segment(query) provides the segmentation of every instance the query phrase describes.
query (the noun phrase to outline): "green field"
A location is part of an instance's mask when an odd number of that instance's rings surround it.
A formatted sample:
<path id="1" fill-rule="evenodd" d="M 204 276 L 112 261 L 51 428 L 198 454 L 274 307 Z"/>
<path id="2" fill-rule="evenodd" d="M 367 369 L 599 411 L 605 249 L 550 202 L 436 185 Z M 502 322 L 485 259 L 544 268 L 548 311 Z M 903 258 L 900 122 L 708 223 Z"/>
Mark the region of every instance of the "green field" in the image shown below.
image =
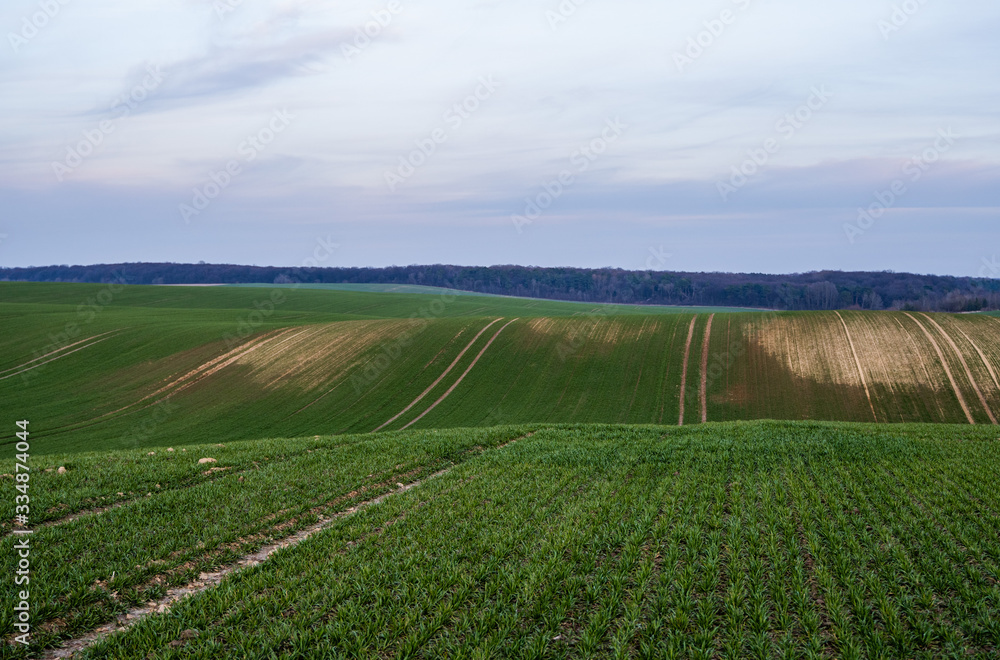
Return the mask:
<path id="1" fill-rule="evenodd" d="M 82 657 L 149 658 L 389 657 L 548 658 L 996 657 L 1000 644 L 1000 510 L 995 476 L 1000 468 L 1000 447 L 993 429 L 958 426 L 742 422 L 678 427 L 631 426 L 511 427 L 275 440 L 140 451 L 49 456 L 36 460 L 32 486 L 37 509 L 32 581 L 35 604 L 35 650 L 85 634 L 145 604 L 154 611 L 128 630 L 92 645 Z M 171 590 L 310 526 L 312 536 L 179 602 L 160 601 Z M 384 501 L 344 515 L 359 504 L 395 490 Z M 13 601 L 13 584 L 3 581 L 3 601 Z M 12 574 L 14 558 L 5 553 L 2 570 Z M 9 638 L 12 623 L 6 610 L 1 626 Z"/>
<path id="2" fill-rule="evenodd" d="M 531 423 L 675 424 L 685 422 L 769 419 L 994 424 L 1000 411 L 1000 320 L 988 316 L 874 312 L 804 312 L 782 313 L 592 305 L 498 297 L 239 287 L 107 287 L 99 285 L 0 283 L 0 316 L 5 332 L 0 341 L 0 395 L 13 416 L 33 421 L 38 453 L 242 440 L 247 438 L 351 433 L 409 428 L 449 428 Z M 13 443 L 13 429 L 1 429 L 0 443 Z"/>
<path id="3" fill-rule="evenodd" d="M 267 288 L 279 287 L 306 290 L 318 290 L 393 293 L 476 296 L 483 296 L 493 298 L 506 298 L 525 302 L 529 301 L 556 302 L 549 299 L 507 296 L 421 285 L 342 283 L 309 284 L 305 283 L 279 284 L 247 283 L 243 284 L 230 284 L 221 286 Z M 614 308 L 621 307 L 642 313 L 672 313 L 688 311 L 717 312 L 760 311 L 751 308 L 700 306 L 634 305 L 618 305 L 607 303 L 589 303 L 589 307 L 602 308 Z"/>
<path id="4" fill-rule="evenodd" d="M 592 305 L 488 296 L 271 287 L 165 287 L 0 283 L 0 391 L 7 413 L 0 497 L 1 573 L 15 576 L 24 524 L 15 518 L 29 498 L 31 645 L 0 645 L 0 657 L 185 658 L 1000 658 L 1000 437 L 1000 319 L 991 316 L 852 311 L 787 313 Z M 11 643 L 20 588 L 10 577 L 0 581 L 0 628 Z M 16 465 L 18 420 L 29 420 L 30 473 Z"/>

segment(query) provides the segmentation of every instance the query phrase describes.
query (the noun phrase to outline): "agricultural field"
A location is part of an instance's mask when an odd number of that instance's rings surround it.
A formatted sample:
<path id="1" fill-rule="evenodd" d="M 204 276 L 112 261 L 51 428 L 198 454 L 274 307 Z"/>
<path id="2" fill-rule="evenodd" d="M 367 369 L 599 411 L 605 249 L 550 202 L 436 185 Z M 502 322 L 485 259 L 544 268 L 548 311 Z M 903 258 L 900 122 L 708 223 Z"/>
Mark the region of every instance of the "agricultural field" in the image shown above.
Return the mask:
<path id="1" fill-rule="evenodd" d="M 1000 453 L 996 430 L 987 426 L 789 422 L 762 421 L 663 426 L 593 425 L 525 425 L 481 429 L 417 430 L 40 456 L 33 465 L 35 631 L 30 649 L 3 646 L 3 657 L 154 658 L 268 658 L 283 655 L 338 658 L 995 658 L 1000 652 L 1000 500 L 997 483 Z M 6 609 L 0 627 L 8 640 L 14 628 Z M 14 599 L 13 584 L 4 579 L 0 599 Z M 13 572 L 13 553 L 4 553 L 2 572 Z"/>
<path id="2" fill-rule="evenodd" d="M 880 312 L 773 312 L 591 305 L 500 297 L 261 287 L 175 287 L 0 283 L 0 316 L 6 331 L 0 339 L 0 395 L 18 417 L 31 419 L 41 453 L 237 441 L 249 438 L 541 423 L 697 424 L 705 422 L 761 419 L 996 424 L 1000 409 L 1000 319 L 991 316 Z M 12 444 L 14 428 L 0 430 L 0 444 Z"/>
<path id="3" fill-rule="evenodd" d="M 1000 462 L 1000 319 L 991 316 L 846 311 L 802 313 L 593 305 L 432 292 L 256 287 L 149 287 L 0 283 L 0 395 L 13 418 L 30 420 L 31 645 L 0 645 L 0 657 L 157 658 L 279 657 L 380 658 L 991 658 L 1000 656 L 1000 501 L 996 477 Z M 14 488 L 28 490 L 17 462 L 17 425 L 0 431 L 5 450 L 0 480 L 12 497 L 0 498 L 1 571 L 15 575 L 24 528 Z M 0 625 L 7 643 L 17 633 L 12 608 L 3 608 Z M 0 580 L 3 603 L 19 597 L 13 579 Z"/>

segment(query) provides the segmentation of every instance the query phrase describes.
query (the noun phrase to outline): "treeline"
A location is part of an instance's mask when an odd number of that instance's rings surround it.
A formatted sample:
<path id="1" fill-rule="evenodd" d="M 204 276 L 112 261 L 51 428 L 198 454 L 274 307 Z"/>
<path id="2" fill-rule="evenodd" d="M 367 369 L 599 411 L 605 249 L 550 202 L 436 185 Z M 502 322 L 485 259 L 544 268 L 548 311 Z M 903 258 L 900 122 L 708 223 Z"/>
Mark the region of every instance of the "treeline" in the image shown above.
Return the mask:
<path id="1" fill-rule="evenodd" d="M 786 275 L 675 272 L 507 266 L 473 267 L 438 265 L 373 268 L 290 268 L 211 264 L 129 263 L 85 266 L 56 266 L 0 269 L 0 280 L 63 282 L 102 282 L 122 281 L 133 284 L 273 283 L 277 282 L 417 284 L 485 293 L 574 301 L 647 304 L 728 306 L 795 310 L 850 309 L 891 309 L 958 312 L 1000 309 L 1000 280 L 885 272 L 855 272 L 825 271 Z"/>

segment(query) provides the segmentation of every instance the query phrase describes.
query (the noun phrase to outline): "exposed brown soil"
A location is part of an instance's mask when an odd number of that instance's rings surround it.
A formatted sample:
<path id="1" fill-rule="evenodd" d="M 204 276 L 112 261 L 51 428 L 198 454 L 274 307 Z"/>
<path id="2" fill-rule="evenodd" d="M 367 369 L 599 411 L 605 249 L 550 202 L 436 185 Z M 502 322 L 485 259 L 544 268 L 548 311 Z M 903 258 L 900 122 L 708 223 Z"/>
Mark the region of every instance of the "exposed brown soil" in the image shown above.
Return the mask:
<path id="1" fill-rule="evenodd" d="M 926 313 L 921 313 L 945 338 L 958 358 L 966 374 L 966 375 L 989 418 L 994 425 L 998 424 L 997 419 L 992 411 L 972 373 L 972 372 L 963 354 L 954 341 L 936 321 Z"/>
<path id="2" fill-rule="evenodd" d="M 878 417 L 875 411 L 871 395 L 858 354 L 846 322 L 838 310 L 836 313 L 842 324 L 850 346 L 853 355 L 860 379 L 862 384 L 872 412 L 874 420 L 878 423 Z"/>
<path id="3" fill-rule="evenodd" d="M 906 316 L 913 320 L 923 332 L 934 348 L 945 371 L 955 394 L 970 424 L 975 425 L 975 421 L 949 366 L 947 361 L 938 343 L 931 333 L 910 313 L 906 312 Z"/>

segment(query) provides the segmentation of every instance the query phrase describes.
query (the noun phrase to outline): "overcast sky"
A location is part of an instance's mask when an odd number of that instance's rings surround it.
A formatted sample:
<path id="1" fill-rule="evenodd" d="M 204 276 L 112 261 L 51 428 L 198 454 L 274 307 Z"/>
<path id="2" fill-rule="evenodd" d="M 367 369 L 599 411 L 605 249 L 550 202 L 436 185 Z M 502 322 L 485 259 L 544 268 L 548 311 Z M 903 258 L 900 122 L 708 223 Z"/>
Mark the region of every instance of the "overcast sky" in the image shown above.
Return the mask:
<path id="1" fill-rule="evenodd" d="M 893 270 L 1000 277 L 1000 46 L 1000 4 L 983 0 L 737 0 L 689 3 L 630 0 L 385 0 L 326 2 L 307 0 L 5 0 L 0 10 L 0 265 L 12 266 L 136 261 L 219 262 L 297 266 L 314 254 L 319 240 L 340 244 L 322 265 L 497 264 L 773 272 L 837 269 Z"/>

